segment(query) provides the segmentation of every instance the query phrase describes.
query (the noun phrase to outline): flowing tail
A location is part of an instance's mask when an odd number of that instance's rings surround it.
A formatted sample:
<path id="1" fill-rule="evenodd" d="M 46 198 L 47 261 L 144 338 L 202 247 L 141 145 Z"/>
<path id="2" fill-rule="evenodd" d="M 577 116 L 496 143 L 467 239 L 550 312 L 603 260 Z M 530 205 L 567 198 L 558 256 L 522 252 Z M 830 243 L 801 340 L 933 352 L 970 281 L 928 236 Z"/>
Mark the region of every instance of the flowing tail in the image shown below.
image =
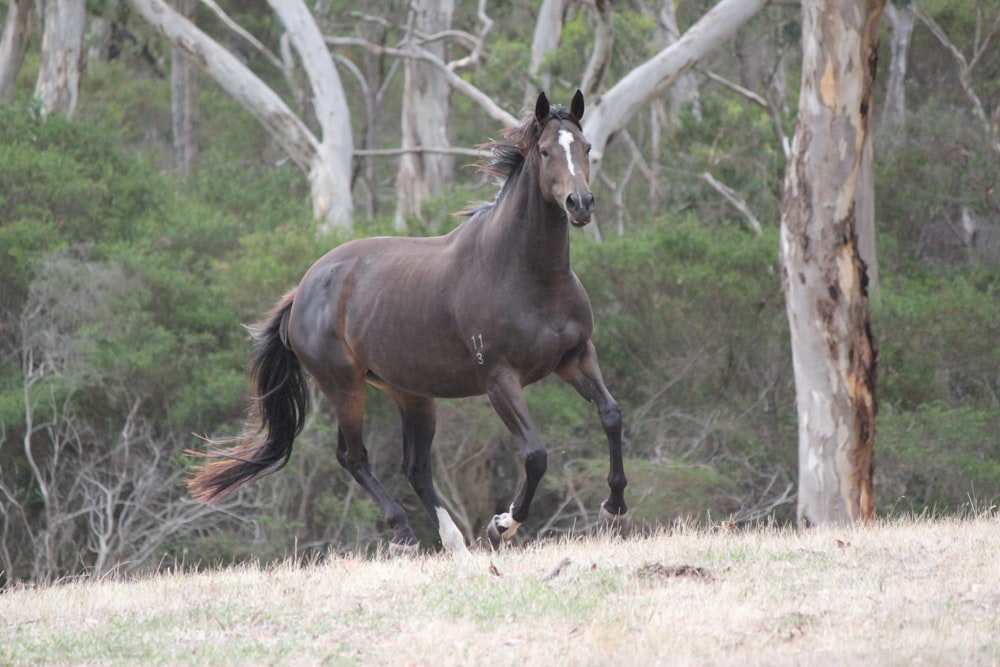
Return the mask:
<path id="1" fill-rule="evenodd" d="M 236 438 L 208 441 L 213 448 L 206 453 L 188 451 L 187 453 L 214 460 L 199 468 L 187 483 L 191 495 L 198 500 L 209 501 L 228 494 L 244 484 L 281 469 L 290 457 L 294 440 L 302 430 L 309 405 L 309 394 L 305 372 L 287 342 L 288 321 L 293 301 L 294 291 L 285 296 L 262 326 L 251 330 L 257 342 L 250 364 L 250 371 L 253 394 L 248 423 L 255 426 Z M 232 445 L 224 449 L 216 449 L 226 445 Z"/>

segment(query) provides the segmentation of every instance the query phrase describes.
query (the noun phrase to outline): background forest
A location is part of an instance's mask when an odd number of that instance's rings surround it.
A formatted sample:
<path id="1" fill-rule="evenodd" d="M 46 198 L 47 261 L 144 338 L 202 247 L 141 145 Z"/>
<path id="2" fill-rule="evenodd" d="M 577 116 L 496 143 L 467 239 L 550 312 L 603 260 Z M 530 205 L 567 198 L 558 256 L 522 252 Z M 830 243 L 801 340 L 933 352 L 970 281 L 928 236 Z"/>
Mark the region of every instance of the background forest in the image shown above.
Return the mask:
<path id="1" fill-rule="evenodd" d="M 241 324 L 256 322 L 324 251 L 356 235 L 443 233 L 459 222 L 452 213 L 495 194 L 496 184 L 473 169 L 475 146 L 498 134 L 501 125 L 466 95 L 452 91 L 448 135 L 457 169 L 415 213 L 397 206 L 404 80 L 400 58 L 360 43 L 399 44 L 411 19 L 409 2 L 318 2 L 311 8 L 340 69 L 353 126 L 353 226 L 318 225 L 308 180 L 260 124 L 205 74 L 193 75 L 197 124 L 182 162 L 177 159 L 171 48 L 127 3 L 89 1 L 79 97 L 71 116 L 42 113 L 34 93 L 41 61 L 38 29 L 28 32 L 24 59 L 0 106 L 0 570 L 3 583 L 152 568 L 163 562 L 202 566 L 244 558 L 365 548 L 384 538 L 375 509 L 334 459 L 335 425 L 318 399 L 288 467 L 212 507 L 185 497 L 186 448 L 205 448 L 197 434 L 228 435 L 241 430 L 248 389 L 244 369 L 251 343 Z M 675 517 L 739 522 L 794 519 L 796 460 L 795 396 L 777 255 L 785 145 L 794 128 L 800 64 L 799 9 L 784 1 L 765 8 L 612 138 L 593 184 L 598 203 L 597 229 L 573 234 L 573 266 L 590 293 L 596 317 L 595 340 L 609 387 L 625 409 L 628 499 L 639 527 L 670 523 Z M 877 283 L 872 285 L 872 322 L 880 346 L 875 486 L 879 513 L 952 513 L 992 506 L 1000 495 L 1000 8 L 993 1 L 924 0 L 891 4 L 883 21 L 874 120 Z M 482 37 L 482 60 L 460 75 L 513 115 L 544 85 L 553 101 L 566 103 L 584 75 L 602 10 L 611 18 L 613 45 L 604 80 L 616 82 L 661 48 L 666 4 L 681 34 L 713 5 L 699 0 L 613 3 L 579 1 L 566 5 L 558 49 L 529 77 L 538 2 L 485 5 L 492 29 L 482 32 L 482 3 L 456 2 L 453 28 Z M 550 453 L 548 469 L 525 538 L 589 527 L 605 491 L 606 443 L 593 408 L 555 380 L 528 389 L 528 401 Z M 459 526 L 471 540 L 511 496 L 522 473 L 508 434 L 484 400 L 441 401 L 434 457 L 439 488 Z M 311 107 L 293 68 L 278 68 L 271 57 L 283 51 L 284 26 L 262 0 L 193 6 L 194 21 L 259 75 L 308 121 Z M 393 404 L 373 390 L 368 397 L 367 439 L 375 472 L 409 511 L 424 544 L 437 540 L 399 469 L 399 427 Z M 256 40 L 263 51 L 220 19 L 221 11 Z"/>

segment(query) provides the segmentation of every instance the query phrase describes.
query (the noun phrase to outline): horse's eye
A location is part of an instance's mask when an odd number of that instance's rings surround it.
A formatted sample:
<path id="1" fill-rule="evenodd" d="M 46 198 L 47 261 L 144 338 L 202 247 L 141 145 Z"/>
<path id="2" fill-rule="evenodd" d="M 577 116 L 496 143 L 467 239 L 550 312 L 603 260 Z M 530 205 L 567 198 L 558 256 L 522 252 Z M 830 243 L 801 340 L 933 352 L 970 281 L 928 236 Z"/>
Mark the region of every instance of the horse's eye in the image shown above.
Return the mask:
<path id="1" fill-rule="evenodd" d="M 592 144 L 587 144 L 585 150 L 585 154 L 588 155 L 591 153 Z"/>
<path id="2" fill-rule="evenodd" d="M 540 153 L 543 158 L 547 158 L 549 156 L 549 152 L 545 149 L 540 149 Z"/>

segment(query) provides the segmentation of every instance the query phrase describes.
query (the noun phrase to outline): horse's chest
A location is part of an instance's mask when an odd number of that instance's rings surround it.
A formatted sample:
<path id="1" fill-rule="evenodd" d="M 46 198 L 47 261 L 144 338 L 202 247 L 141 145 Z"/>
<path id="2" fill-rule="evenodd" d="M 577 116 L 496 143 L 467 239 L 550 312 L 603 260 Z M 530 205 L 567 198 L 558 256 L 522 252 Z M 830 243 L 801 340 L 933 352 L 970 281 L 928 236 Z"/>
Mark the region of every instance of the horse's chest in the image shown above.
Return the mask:
<path id="1" fill-rule="evenodd" d="M 540 321 L 535 327 L 528 327 L 513 335 L 505 355 L 511 365 L 520 371 L 526 382 L 533 382 L 553 372 L 563 358 L 569 351 L 578 347 L 587 335 L 582 324 L 573 320 Z"/>

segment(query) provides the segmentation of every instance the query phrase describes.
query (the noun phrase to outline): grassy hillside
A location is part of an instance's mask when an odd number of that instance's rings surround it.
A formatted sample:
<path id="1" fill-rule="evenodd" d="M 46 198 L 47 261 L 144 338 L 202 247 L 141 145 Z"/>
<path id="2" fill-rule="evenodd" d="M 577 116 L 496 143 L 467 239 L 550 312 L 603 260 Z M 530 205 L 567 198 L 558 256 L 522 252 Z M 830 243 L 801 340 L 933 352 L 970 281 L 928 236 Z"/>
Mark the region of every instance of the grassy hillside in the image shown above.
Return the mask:
<path id="1" fill-rule="evenodd" d="M 508 665 L 709 664 L 715 665 L 870 664 L 997 665 L 1000 661 L 1000 525 L 994 514 L 963 520 L 897 520 L 866 528 L 799 533 L 783 530 L 678 529 L 639 540 L 600 536 L 546 543 L 500 553 L 476 552 L 466 559 L 440 555 L 406 559 L 333 558 L 321 564 L 282 563 L 195 574 L 164 572 L 152 577 L 15 589 L 0 595 L 0 663 L 15 665 L 70 664 Z"/>

